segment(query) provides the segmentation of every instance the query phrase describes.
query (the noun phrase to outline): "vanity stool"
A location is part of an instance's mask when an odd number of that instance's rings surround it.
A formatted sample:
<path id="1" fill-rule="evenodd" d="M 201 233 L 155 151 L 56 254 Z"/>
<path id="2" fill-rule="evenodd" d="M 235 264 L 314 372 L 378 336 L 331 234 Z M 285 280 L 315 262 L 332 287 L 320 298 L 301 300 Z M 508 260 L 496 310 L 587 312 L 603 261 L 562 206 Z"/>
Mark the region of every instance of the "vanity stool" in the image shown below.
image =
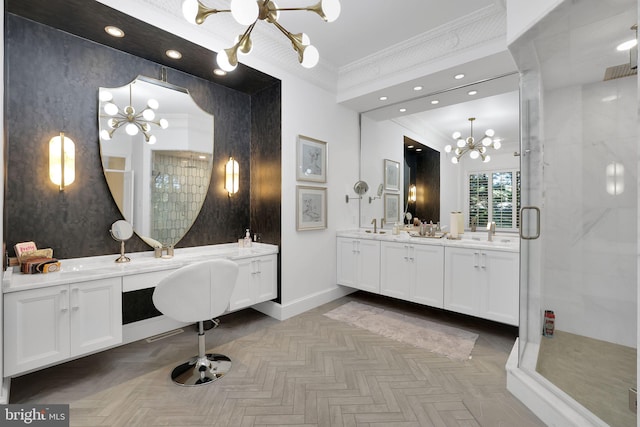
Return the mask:
<path id="1" fill-rule="evenodd" d="M 153 293 L 153 303 L 160 312 L 173 319 L 183 322 L 198 322 L 198 355 L 173 369 L 171 379 L 179 385 L 192 386 L 207 384 L 216 380 L 228 372 L 231 366 L 231 360 L 226 356 L 219 354 L 205 354 L 205 335 L 203 325 L 203 321 L 217 317 L 226 311 L 238 276 L 238 265 L 234 262 L 227 259 L 214 259 L 182 267 L 172 273 L 157 284 Z"/>

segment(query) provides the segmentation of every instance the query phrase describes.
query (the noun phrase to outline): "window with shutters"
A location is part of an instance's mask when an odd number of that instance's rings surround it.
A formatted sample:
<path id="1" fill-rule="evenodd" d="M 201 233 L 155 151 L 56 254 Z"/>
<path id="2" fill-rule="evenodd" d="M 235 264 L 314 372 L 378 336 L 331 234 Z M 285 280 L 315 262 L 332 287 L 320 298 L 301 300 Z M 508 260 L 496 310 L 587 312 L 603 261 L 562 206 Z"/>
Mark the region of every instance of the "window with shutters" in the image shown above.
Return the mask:
<path id="1" fill-rule="evenodd" d="M 468 179 L 469 190 L 468 197 L 468 228 L 475 222 L 478 228 L 485 228 L 489 222 L 496 222 L 496 229 L 511 231 L 517 230 L 519 225 L 520 191 L 520 172 L 515 170 L 501 170 L 497 171 L 486 171 L 469 173 Z"/>

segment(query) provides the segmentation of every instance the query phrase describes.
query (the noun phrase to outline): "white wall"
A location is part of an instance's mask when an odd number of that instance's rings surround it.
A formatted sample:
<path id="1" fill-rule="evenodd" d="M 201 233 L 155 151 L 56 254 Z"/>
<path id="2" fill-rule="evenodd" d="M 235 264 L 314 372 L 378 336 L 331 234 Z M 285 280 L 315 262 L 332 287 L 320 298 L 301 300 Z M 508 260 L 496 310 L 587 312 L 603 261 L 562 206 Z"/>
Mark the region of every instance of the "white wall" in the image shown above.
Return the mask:
<path id="1" fill-rule="evenodd" d="M 403 168 L 404 148 L 403 142 L 405 136 L 441 152 L 440 187 L 440 216 L 442 225 L 446 225 L 451 211 L 462 209 L 460 187 L 460 168 L 450 162 L 442 149 L 443 145 L 447 143 L 442 141 L 442 137 L 429 129 L 413 130 L 391 120 L 377 121 L 363 117 L 362 122 L 362 141 L 363 146 L 361 158 L 362 168 L 361 176 L 371 187 L 362 204 L 361 225 L 368 228 L 372 227 L 371 222 L 373 218 L 380 218 L 384 216 L 383 199 L 374 200 L 370 205 L 367 197 L 375 195 L 378 185 L 384 181 L 383 159 L 388 159 L 400 162 L 401 166 L 400 176 L 404 176 Z M 387 224 L 387 228 L 391 228 L 392 224 Z M 401 192 L 401 199 L 404 197 Z M 402 202 L 403 207 L 406 202 Z"/>
<path id="2" fill-rule="evenodd" d="M 506 0 L 507 20 L 507 46 L 514 41 L 552 10 L 564 0 L 538 0 L 534 1 L 528 0 Z"/>
<path id="3" fill-rule="evenodd" d="M 334 95 L 298 79 L 290 78 L 282 81 L 282 269 L 281 318 L 287 318 L 352 291 L 336 287 L 336 230 L 357 227 L 358 204 L 345 202 L 345 195 L 358 179 L 359 142 L 358 118 L 356 113 L 336 104 Z M 296 185 L 313 185 L 328 188 L 328 226 L 326 230 L 296 231 Z M 299 134 L 327 142 L 328 156 L 327 184 L 320 184 L 296 181 L 296 141 Z"/>

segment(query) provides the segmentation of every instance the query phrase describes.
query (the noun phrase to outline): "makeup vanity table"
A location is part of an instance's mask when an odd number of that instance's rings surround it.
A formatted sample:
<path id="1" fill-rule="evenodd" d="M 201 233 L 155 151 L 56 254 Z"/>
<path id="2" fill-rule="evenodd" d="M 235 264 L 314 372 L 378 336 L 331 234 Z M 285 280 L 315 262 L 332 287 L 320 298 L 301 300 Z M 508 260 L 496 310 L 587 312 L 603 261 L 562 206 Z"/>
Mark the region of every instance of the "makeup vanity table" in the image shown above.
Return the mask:
<path id="1" fill-rule="evenodd" d="M 4 298 L 4 377 L 12 377 L 102 350 L 173 330 L 186 325 L 161 316 L 122 325 L 122 293 L 155 287 L 160 280 L 182 266 L 207 259 L 221 257 L 233 260 L 239 264 L 239 276 L 230 302 L 229 311 L 236 311 L 277 297 L 277 245 L 254 243 L 250 248 L 240 248 L 237 243 L 215 245 L 176 249 L 172 258 L 154 258 L 153 252 L 128 253 L 131 262 L 116 264 L 114 255 L 61 260 L 61 270 L 55 273 L 27 275 L 13 269 L 6 270 L 2 283 Z"/>

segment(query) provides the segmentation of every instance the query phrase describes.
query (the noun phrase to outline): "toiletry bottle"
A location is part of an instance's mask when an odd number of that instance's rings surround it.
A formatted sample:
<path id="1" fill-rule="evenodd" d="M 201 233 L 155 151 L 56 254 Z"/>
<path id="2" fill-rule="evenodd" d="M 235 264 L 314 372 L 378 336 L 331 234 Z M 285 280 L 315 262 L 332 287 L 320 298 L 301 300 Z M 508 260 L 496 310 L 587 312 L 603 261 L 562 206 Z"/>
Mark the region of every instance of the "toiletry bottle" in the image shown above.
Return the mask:
<path id="1" fill-rule="evenodd" d="M 244 247 L 251 247 L 252 242 L 249 229 L 246 229 L 246 231 L 244 241 Z"/>

